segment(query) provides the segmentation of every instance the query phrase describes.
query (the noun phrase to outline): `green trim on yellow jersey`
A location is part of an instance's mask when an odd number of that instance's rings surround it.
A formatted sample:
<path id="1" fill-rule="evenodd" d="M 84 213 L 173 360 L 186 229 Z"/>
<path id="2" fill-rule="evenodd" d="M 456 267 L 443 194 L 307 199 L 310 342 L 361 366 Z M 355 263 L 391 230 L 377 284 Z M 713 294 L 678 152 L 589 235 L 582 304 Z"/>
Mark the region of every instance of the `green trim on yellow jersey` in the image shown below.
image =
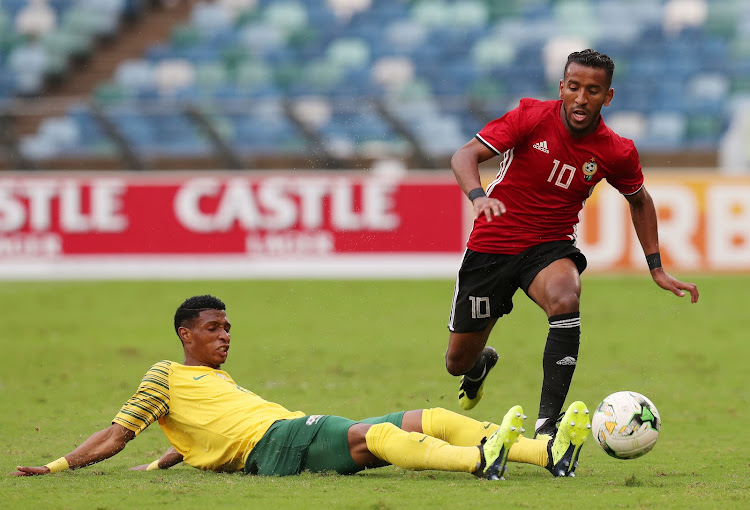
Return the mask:
<path id="1" fill-rule="evenodd" d="M 133 431 L 138 434 L 150 425 L 169 412 L 169 378 L 171 362 L 164 360 L 153 365 L 145 375 L 142 380 L 135 395 L 127 401 L 113 421 Z"/>
<path id="2" fill-rule="evenodd" d="M 306 415 L 299 411 L 292 412 L 278 404 L 267 401 L 250 391 L 236 384 L 228 373 L 205 366 L 188 366 L 165 360 L 153 365 L 145 375 L 137 391 L 124 405 L 113 421 L 133 431 L 138 434 L 156 420 L 172 445 L 183 457 L 186 463 L 197 468 L 220 471 L 234 471 L 241 470 L 249 453 L 273 423 L 279 420 L 292 419 Z"/>

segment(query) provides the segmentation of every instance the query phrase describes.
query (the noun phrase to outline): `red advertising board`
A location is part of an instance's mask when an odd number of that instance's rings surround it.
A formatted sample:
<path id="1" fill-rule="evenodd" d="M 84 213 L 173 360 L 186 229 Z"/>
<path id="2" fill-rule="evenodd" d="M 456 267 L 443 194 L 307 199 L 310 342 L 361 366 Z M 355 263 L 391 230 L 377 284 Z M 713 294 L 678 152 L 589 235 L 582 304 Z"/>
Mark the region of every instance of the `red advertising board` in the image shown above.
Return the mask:
<path id="1" fill-rule="evenodd" d="M 465 223 L 461 213 L 465 200 L 452 177 L 443 174 L 404 179 L 377 175 L 331 173 L 309 174 L 296 173 L 270 174 L 231 174 L 118 175 L 104 174 L 69 176 L 61 175 L 4 177 L 0 181 L 0 257 L 56 257 L 102 255 L 222 255 L 239 254 L 264 257 L 369 253 L 456 253 L 462 250 Z"/>

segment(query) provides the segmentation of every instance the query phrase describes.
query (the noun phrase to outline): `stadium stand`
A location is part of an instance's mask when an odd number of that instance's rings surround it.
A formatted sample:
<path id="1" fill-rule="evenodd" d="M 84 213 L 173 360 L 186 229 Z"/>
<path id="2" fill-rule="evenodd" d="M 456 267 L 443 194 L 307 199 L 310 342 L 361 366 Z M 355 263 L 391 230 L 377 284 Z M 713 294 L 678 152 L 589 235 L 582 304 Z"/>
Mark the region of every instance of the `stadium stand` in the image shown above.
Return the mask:
<path id="1" fill-rule="evenodd" d="M 545 0 L 496 2 L 489 0 L 230 0 L 169 2 L 126 0 L 3 0 L 0 4 L 0 97 L 8 126 L 1 132 L 5 168 L 353 168 L 386 158 L 401 158 L 410 167 L 445 168 L 450 155 L 486 122 L 513 107 L 522 96 L 555 98 L 562 63 L 570 51 L 593 46 L 616 59 L 615 102 L 604 114 L 609 125 L 635 140 L 645 161 L 714 165 L 719 142 L 729 126 L 731 100 L 750 92 L 750 4 L 739 0 Z M 87 78 L 88 88 L 67 96 L 55 95 L 55 87 L 66 91 L 104 51 L 111 65 L 108 74 Z M 136 52 L 125 35 L 170 10 L 169 22 L 139 34 L 141 46 Z M 31 109 L 41 119 L 23 124 Z"/>

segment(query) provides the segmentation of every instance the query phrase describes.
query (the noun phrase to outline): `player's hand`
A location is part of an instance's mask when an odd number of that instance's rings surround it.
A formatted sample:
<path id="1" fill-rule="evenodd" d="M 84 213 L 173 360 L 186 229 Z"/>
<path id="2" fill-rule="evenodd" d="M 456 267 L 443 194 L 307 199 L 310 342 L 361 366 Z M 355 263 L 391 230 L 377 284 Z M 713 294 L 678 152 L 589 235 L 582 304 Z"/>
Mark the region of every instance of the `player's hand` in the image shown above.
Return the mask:
<path id="1" fill-rule="evenodd" d="M 149 465 L 150 464 L 144 464 L 140 465 L 129 468 L 129 470 L 134 471 L 146 471 Z"/>
<path id="2" fill-rule="evenodd" d="M 499 217 L 506 212 L 505 205 L 500 201 L 496 199 L 488 197 L 477 197 L 472 203 L 474 210 L 474 219 L 478 219 L 483 213 L 488 221 L 492 221 L 492 217 L 495 216 Z"/>
<path id="3" fill-rule="evenodd" d="M 48 474 L 51 472 L 47 466 L 25 467 L 27 466 L 17 466 L 17 471 L 9 473 L 9 476 L 34 476 Z"/>
<path id="4" fill-rule="evenodd" d="M 698 287 L 692 283 L 682 282 L 676 279 L 664 271 L 663 268 L 657 268 L 651 271 L 652 277 L 657 285 L 664 289 L 669 291 L 680 297 L 685 296 L 686 292 L 685 291 L 689 292 L 691 297 L 691 303 L 697 303 L 699 296 Z"/>

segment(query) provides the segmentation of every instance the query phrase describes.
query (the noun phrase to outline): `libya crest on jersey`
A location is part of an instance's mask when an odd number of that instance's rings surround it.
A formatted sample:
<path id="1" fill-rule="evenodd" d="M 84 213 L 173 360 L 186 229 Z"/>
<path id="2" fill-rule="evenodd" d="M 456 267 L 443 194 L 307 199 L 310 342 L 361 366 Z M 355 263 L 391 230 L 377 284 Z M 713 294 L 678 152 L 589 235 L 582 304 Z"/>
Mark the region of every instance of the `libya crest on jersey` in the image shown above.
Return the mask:
<path id="1" fill-rule="evenodd" d="M 587 162 L 583 165 L 582 170 L 585 176 L 584 180 L 588 182 L 592 179 L 593 175 L 597 172 L 598 166 L 593 156 L 590 161 Z"/>

